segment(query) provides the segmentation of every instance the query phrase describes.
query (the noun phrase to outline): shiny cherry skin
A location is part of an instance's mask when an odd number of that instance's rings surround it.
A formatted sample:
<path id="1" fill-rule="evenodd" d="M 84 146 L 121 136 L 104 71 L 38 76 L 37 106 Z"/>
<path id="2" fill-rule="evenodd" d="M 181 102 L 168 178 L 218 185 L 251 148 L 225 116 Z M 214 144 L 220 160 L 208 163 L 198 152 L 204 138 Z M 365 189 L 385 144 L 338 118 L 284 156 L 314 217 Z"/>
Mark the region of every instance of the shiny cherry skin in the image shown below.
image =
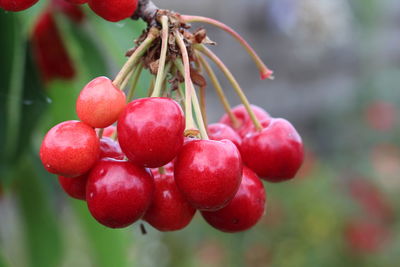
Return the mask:
<path id="1" fill-rule="evenodd" d="M 118 143 L 110 138 L 106 137 L 102 137 L 100 141 L 100 158 L 111 158 L 119 160 L 123 160 L 125 155 L 123 153 Z"/>
<path id="2" fill-rule="evenodd" d="M 174 231 L 183 229 L 191 222 L 196 210 L 189 204 L 177 187 L 172 173 L 161 174 L 157 172 L 153 172 L 155 184 L 155 190 L 153 199 L 151 204 L 144 216 L 143 219 L 159 231 Z"/>
<path id="3" fill-rule="evenodd" d="M 210 124 L 207 129 L 208 131 L 209 138 L 212 140 L 221 140 L 226 139 L 232 141 L 238 148 L 239 149 L 242 142 L 242 140 L 240 136 L 229 126 L 225 124 L 221 123 L 213 123 L 215 124 Z"/>
<path id="4" fill-rule="evenodd" d="M 87 173 L 80 176 L 71 178 L 72 177 L 68 177 L 58 176 L 58 179 L 60 184 L 63 189 L 70 197 L 81 200 L 86 200 L 86 186 L 88 178 L 88 174 Z"/>
<path id="5" fill-rule="evenodd" d="M 88 3 L 91 9 L 99 16 L 106 20 L 113 22 L 117 22 L 132 16 L 135 12 L 137 8 L 138 4 L 138 0 L 88 0 Z"/>
<path id="6" fill-rule="evenodd" d="M 209 210 L 211 211 L 220 209 L 227 205 L 230 200 L 234 197 L 240 185 L 242 174 L 242 162 L 240 154 L 236 146 L 229 140 L 216 141 L 210 140 L 195 140 L 187 143 L 183 146 L 174 163 L 174 170 L 175 180 L 179 189 L 192 206 L 200 210 Z"/>
<path id="7" fill-rule="evenodd" d="M 89 175 L 86 190 L 86 198 L 89 210 L 93 217 L 100 223 L 111 228 L 123 228 L 130 225 L 142 217 L 150 205 L 152 200 L 154 189 L 154 181 L 151 173 L 145 169 L 135 165 L 127 161 L 120 161 L 108 158 L 101 160 L 94 166 Z"/>
<path id="8" fill-rule="evenodd" d="M 38 2 L 38 0 L 0 0 L 0 8 L 1 8 L 7 11 L 11 11 L 15 12 L 25 10 L 29 8 Z"/>
<path id="9" fill-rule="evenodd" d="M 106 77 L 97 77 L 87 84 L 81 91 L 76 103 L 76 111 L 79 118 L 84 122 L 94 128 L 104 128 L 109 126 L 115 122 L 126 106 L 126 98 L 124 92 L 115 87 L 110 79 Z"/>
<path id="10" fill-rule="evenodd" d="M 116 131 L 116 126 L 112 125 L 110 126 L 109 126 L 105 128 L 104 129 L 103 133 L 103 137 L 112 137 Z"/>
<path id="11" fill-rule="evenodd" d="M 47 133 L 42 142 L 40 150 L 40 156 L 42 163 L 47 170 L 51 173 L 57 174 L 62 176 L 71 177 L 79 176 L 87 172 L 99 158 L 99 154 L 100 150 L 99 145 L 99 140 L 93 128 L 79 121 L 66 121 L 55 126 Z"/>
<path id="12" fill-rule="evenodd" d="M 254 226 L 259 221 L 263 215 L 265 210 L 266 197 L 264 187 L 257 175 L 250 169 L 246 167 L 243 167 L 243 172 L 242 181 L 238 191 L 233 199 L 229 203 L 227 206 L 217 211 L 210 212 L 206 211 L 202 211 L 203 218 L 211 225 L 215 228 L 224 232 L 228 232 L 233 233 L 247 230 Z"/>
<path id="13" fill-rule="evenodd" d="M 118 120 L 117 131 L 118 129 L 118 140 L 123 151 L 129 159 L 136 164 L 146 167 L 153 168 L 164 166 L 175 158 L 178 152 L 183 145 L 185 124 L 183 112 L 178 103 L 169 98 L 159 98 L 153 97 L 134 100 L 128 104 L 126 108 Z"/>
<path id="14" fill-rule="evenodd" d="M 284 119 L 273 119 L 266 128 L 260 131 L 249 134 L 243 140 L 241 148 L 241 152 L 245 165 L 252 169 L 257 175 L 269 182 L 282 182 L 294 178 L 294 177 L 302 164 L 304 156 L 303 146 L 301 137 L 291 123 Z"/>
<path id="15" fill-rule="evenodd" d="M 237 106 L 232 109 L 233 114 L 235 115 L 239 122 L 239 127 L 235 128 L 228 115 L 226 114 L 223 115 L 219 122 L 227 125 L 231 127 L 238 133 L 240 137 L 244 138 L 247 133 L 252 130 L 253 123 L 246 109 L 243 104 Z M 262 108 L 255 105 L 251 105 L 251 108 L 255 114 L 259 121 L 270 120 L 271 116 Z"/>

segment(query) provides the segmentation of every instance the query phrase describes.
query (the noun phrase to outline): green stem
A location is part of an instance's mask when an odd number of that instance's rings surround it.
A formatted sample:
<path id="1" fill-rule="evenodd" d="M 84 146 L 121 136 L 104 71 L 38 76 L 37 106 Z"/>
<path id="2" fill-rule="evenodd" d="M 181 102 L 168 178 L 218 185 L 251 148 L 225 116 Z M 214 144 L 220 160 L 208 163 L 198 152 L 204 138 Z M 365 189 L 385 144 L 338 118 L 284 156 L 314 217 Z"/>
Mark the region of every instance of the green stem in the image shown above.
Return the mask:
<path id="1" fill-rule="evenodd" d="M 203 117 L 199 103 L 196 92 L 197 91 L 193 90 L 191 98 L 191 102 L 193 103 L 194 109 L 200 132 L 202 139 L 207 140 L 209 139 L 207 132 L 207 128 L 204 122 Z M 183 75 L 185 71 L 185 69 L 181 62 L 177 61 L 176 60 L 176 65 L 178 69 L 182 74 Z"/>
<path id="2" fill-rule="evenodd" d="M 185 80 L 185 113 L 186 123 L 185 136 L 195 136 L 200 132 L 195 125 L 193 118 L 192 107 L 192 94 L 194 93 L 194 89 L 190 73 L 190 63 L 188 54 L 183 38 L 178 30 L 176 30 L 175 35 L 176 41 L 180 49 L 182 57 L 183 65 L 184 72 L 182 74 Z M 177 59 L 176 62 L 180 62 Z"/>
<path id="3" fill-rule="evenodd" d="M 217 77 L 215 73 L 212 69 L 211 67 L 205 59 L 198 53 L 197 54 L 198 58 L 202 66 L 203 66 L 207 73 L 210 79 L 223 106 L 225 111 L 230 119 L 232 123 L 234 128 L 239 128 L 240 124 L 238 120 L 232 111 L 232 110 L 231 106 L 227 98 Z"/>
<path id="4" fill-rule="evenodd" d="M 238 95 L 241 101 L 245 107 L 256 129 L 260 131 L 263 128 L 257 117 L 255 115 L 247 98 L 239 84 L 234 77 L 230 71 L 225 65 L 213 52 L 203 45 L 199 44 L 201 45 L 195 45 L 195 49 L 199 50 L 201 52 L 211 59 L 221 70 L 227 78 L 232 85 L 234 89 Z"/>
<path id="5" fill-rule="evenodd" d="M 14 51 L 10 81 L 9 88 L 9 92 L 7 104 L 7 126 L 5 148 L 5 153 L 10 156 L 13 154 L 16 146 L 19 135 L 19 131 L 21 119 L 21 110 L 22 108 L 21 103 L 23 94 L 24 82 L 24 76 L 26 56 L 26 47 L 24 43 L 20 41 L 21 36 L 17 33 L 15 37 L 17 46 L 16 44 Z"/>
<path id="6" fill-rule="evenodd" d="M 147 50 L 151 45 L 155 39 L 159 36 L 159 31 L 155 28 L 151 28 L 146 38 L 136 49 L 122 68 L 116 77 L 113 83 L 116 87 L 120 88 L 121 85 L 134 66 Z"/>
<path id="7" fill-rule="evenodd" d="M 162 43 L 159 62 L 158 70 L 154 90 L 152 96 L 153 97 L 157 97 L 161 95 L 161 91 L 164 78 L 164 71 L 168 47 L 169 28 L 168 21 L 168 17 L 166 16 L 162 16 L 161 18 L 162 30 Z"/>
<path id="8" fill-rule="evenodd" d="M 132 85 L 129 90 L 128 93 L 127 97 L 127 101 L 128 103 L 132 101 L 137 85 L 138 82 L 143 69 L 143 64 L 141 63 L 139 63 L 133 75 L 133 80 Z"/>
<path id="9" fill-rule="evenodd" d="M 225 31 L 235 38 L 244 48 L 251 57 L 255 63 L 260 72 L 261 80 L 268 79 L 273 79 L 273 71 L 268 68 L 263 62 L 252 47 L 248 44 L 246 40 L 235 31 L 231 28 L 225 24 L 219 21 L 210 18 L 199 16 L 181 15 L 184 21 L 189 23 L 192 22 L 198 22 L 207 23 L 217 27 Z"/>

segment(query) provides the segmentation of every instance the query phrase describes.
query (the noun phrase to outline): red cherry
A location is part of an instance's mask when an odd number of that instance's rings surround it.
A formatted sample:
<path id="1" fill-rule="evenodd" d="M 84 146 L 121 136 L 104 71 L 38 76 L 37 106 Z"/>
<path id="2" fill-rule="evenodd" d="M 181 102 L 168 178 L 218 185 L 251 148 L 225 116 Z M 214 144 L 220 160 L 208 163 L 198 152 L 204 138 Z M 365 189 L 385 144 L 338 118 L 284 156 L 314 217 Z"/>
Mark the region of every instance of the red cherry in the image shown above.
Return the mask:
<path id="1" fill-rule="evenodd" d="M 38 2 L 38 0 L 0 0 L 0 8 L 5 9 L 3 10 L 11 11 L 15 12 L 25 10 L 29 8 Z"/>
<path id="2" fill-rule="evenodd" d="M 238 150 L 232 142 L 228 140 L 217 141 L 205 140 L 192 141 L 184 145 L 178 155 L 174 165 L 174 169 L 175 179 L 178 187 L 192 206 L 200 210 L 217 210 L 223 208 L 235 195 L 240 185 L 242 173 L 242 161 Z"/>
<path id="3" fill-rule="evenodd" d="M 46 134 L 40 148 L 40 157 L 44 166 L 49 172 L 63 176 L 72 177 L 81 175 L 87 172 L 99 158 L 99 141 L 93 128 L 79 121 L 66 121 L 55 126 Z"/>
<path id="4" fill-rule="evenodd" d="M 239 125 L 236 129 L 233 125 L 228 115 L 226 114 L 220 119 L 220 123 L 226 124 L 227 125 L 233 128 L 239 135 L 239 136 L 243 138 L 252 128 L 253 124 L 251 119 L 244 105 L 238 105 L 232 109 L 233 114 L 235 115 L 239 122 Z M 255 114 L 256 117 L 261 121 L 267 120 L 267 121 L 271 120 L 271 116 L 263 109 L 262 108 L 255 105 L 251 105 L 251 108 Z"/>
<path id="5" fill-rule="evenodd" d="M 38 65 L 43 79 L 47 82 L 57 78 L 67 80 L 73 79 L 75 75 L 75 69 L 72 61 L 66 49 L 52 14 L 48 10 L 40 15 L 34 26 L 32 37 L 32 42 L 33 52 Z"/>
<path id="6" fill-rule="evenodd" d="M 155 184 L 155 190 L 152 203 L 144 216 L 144 220 L 160 231 L 176 231 L 185 228 L 190 223 L 196 211 L 187 201 L 177 187 L 172 173 L 164 174 L 154 173 L 153 171 Z"/>
<path id="7" fill-rule="evenodd" d="M 126 105 L 126 98 L 124 92 L 115 87 L 110 79 L 106 77 L 97 77 L 87 84 L 81 91 L 76 103 L 76 111 L 78 116 L 82 121 L 95 128 L 104 128 L 111 125 L 116 121 Z"/>
<path id="8" fill-rule="evenodd" d="M 174 166 L 173 161 L 169 163 L 162 167 L 163 169 L 163 173 L 168 174 L 173 174 L 174 170 Z M 151 170 L 154 176 L 159 175 L 160 173 L 160 172 L 159 168 L 152 168 Z"/>
<path id="9" fill-rule="evenodd" d="M 135 12 L 137 8 L 138 4 L 138 0 L 88 0 L 88 3 L 91 9 L 98 15 L 104 19 L 113 22 L 117 22 L 132 16 Z"/>
<path id="10" fill-rule="evenodd" d="M 58 178 L 59 182 L 63 189 L 70 197 L 82 200 L 86 200 L 86 186 L 88 178 L 88 174 L 87 173 L 80 176 L 72 178 L 68 177 L 59 176 Z"/>
<path id="11" fill-rule="evenodd" d="M 242 140 L 240 136 L 229 126 L 225 124 L 219 123 L 216 123 L 208 125 L 208 134 L 210 139 L 213 140 L 221 140 L 226 139 L 232 141 L 239 149 L 242 142 Z"/>
<path id="12" fill-rule="evenodd" d="M 118 143 L 110 138 L 106 137 L 102 137 L 100 141 L 100 158 L 111 158 L 119 160 L 123 160 L 125 156 L 122 151 Z"/>
<path id="13" fill-rule="evenodd" d="M 232 233 L 247 230 L 255 225 L 261 218 L 264 213 L 266 200 L 264 187 L 261 181 L 253 171 L 244 166 L 243 171 L 242 181 L 238 191 L 232 201 L 225 207 L 217 211 L 210 212 L 208 211 L 202 211 L 202 215 L 207 222 L 215 228 L 225 232 L 230 232 Z"/>
<path id="14" fill-rule="evenodd" d="M 126 108 L 119 118 L 117 127 L 118 131 L 118 140 L 123 151 L 131 161 L 141 166 L 152 168 L 161 167 L 173 160 L 182 146 L 184 138 L 183 134 L 185 126 L 183 111 L 177 102 L 169 98 L 145 98 L 135 100 L 128 104 Z"/>
<path id="15" fill-rule="evenodd" d="M 104 129 L 103 133 L 103 137 L 112 137 L 116 131 L 116 126 L 112 125 L 110 126 L 109 126 L 105 128 Z"/>
<path id="16" fill-rule="evenodd" d="M 68 18 L 77 23 L 81 23 L 85 18 L 85 14 L 77 4 L 81 4 L 86 2 L 87 1 L 74 0 L 76 1 L 68 0 L 53 0 L 52 3 L 57 11 L 60 11 L 65 14 Z M 80 3 L 74 3 L 76 2 L 82 2 Z"/>
<path id="17" fill-rule="evenodd" d="M 273 119 L 269 125 L 261 131 L 247 135 L 243 140 L 241 148 L 241 152 L 244 163 L 254 171 L 255 171 L 257 175 L 266 180 L 272 182 L 279 182 L 291 179 L 295 176 L 303 161 L 303 146 L 301 138 L 294 127 L 287 120 L 281 119 Z"/>
<path id="18" fill-rule="evenodd" d="M 121 228 L 126 227 L 140 219 L 148 208 L 152 199 L 154 188 L 154 182 L 151 173 L 142 168 L 135 165 L 127 161 L 119 161 L 112 159 L 101 159 L 90 172 L 86 190 L 86 197 L 89 210 L 94 218 L 100 223 L 111 228 Z"/>

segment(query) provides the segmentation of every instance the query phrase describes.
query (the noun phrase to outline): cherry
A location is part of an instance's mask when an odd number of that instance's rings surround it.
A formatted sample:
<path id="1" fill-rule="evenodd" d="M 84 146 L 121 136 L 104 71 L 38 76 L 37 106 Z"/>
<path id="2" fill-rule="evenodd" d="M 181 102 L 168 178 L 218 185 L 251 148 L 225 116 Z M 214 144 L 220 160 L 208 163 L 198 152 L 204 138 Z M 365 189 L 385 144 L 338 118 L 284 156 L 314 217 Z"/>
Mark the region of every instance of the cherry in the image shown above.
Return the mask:
<path id="1" fill-rule="evenodd" d="M 227 125 L 233 128 L 239 135 L 239 136 L 243 138 L 252 128 L 253 124 L 251 119 L 246 109 L 243 104 L 233 107 L 232 111 L 235 116 L 238 120 L 240 125 L 236 128 L 235 128 L 228 115 L 224 114 L 222 118 L 220 119 L 220 123 L 226 124 Z M 262 108 L 255 105 L 251 105 L 251 108 L 255 114 L 259 121 L 270 120 L 271 116 L 263 109 Z"/>
<path id="2" fill-rule="evenodd" d="M 73 198 L 79 199 L 82 200 L 86 200 L 86 186 L 88 178 L 88 174 L 87 173 L 80 176 L 72 178 L 68 177 L 59 176 L 58 178 L 59 182 L 63 189 L 67 194 Z"/>
<path id="3" fill-rule="evenodd" d="M 262 183 L 255 173 L 247 167 L 243 167 L 243 172 L 242 181 L 238 191 L 230 203 L 225 207 L 217 211 L 210 212 L 208 211 L 202 211 L 202 215 L 207 222 L 215 228 L 225 232 L 230 232 L 232 233 L 246 230 L 254 226 L 260 219 L 264 213 L 266 200 L 264 187 Z"/>
<path id="4" fill-rule="evenodd" d="M 241 152 L 244 163 L 254 171 L 259 176 L 267 181 L 274 182 L 280 182 L 294 178 L 303 161 L 303 146 L 301 138 L 294 127 L 287 120 L 281 119 L 273 119 L 266 128 L 259 132 L 255 132 L 247 135 L 243 140 L 241 148 Z"/>
<path id="5" fill-rule="evenodd" d="M 33 29 L 32 40 L 33 52 L 41 73 L 43 79 L 47 82 L 58 78 L 66 80 L 74 79 L 75 73 L 75 69 L 72 61 L 65 47 L 62 39 L 52 14 L 48 10 L 40 15 Z"/>
<path id="6" fill-rule="evenodd" d="M 82 121 L 95 128 L 104 128 L 111 125 L 116 121 L 126 105 L 126 98 L 124 92 L 115 87 L 110 79 L 106 77 L 97 77 L 87 84 L 80 93 L 76 103 L 76 111 L 78 116 Z"/>
<path id="7" fill-rule="evenodd" d="M 152 203 L 143 218 L 155 228 L 161 231 L 173 231 L 185 228 L 191 221 L 196 211 L 187 201 L 177 187 L 172 173 L 161 174 L 157 172 L 153 172 L 155 184 L 155 190 Z"/>
<path id="8" fill-rule="evenodd" d="M 87 172 L 98 159 L 99 157 L 99 141 L 94 130 L 84 123 L 77 121 L 66 121 L 55 126 L 46 134 L 40 148 L 40 157 L 44 166 L 49 172 L 63 176 L 72 177 L 81 175 Z"/>
<path id="9" fill-rule="evenodd" d="M 57 0 L 53 0 L 51 4 L 54 4 L 55 9 L 60 11 L 65 14 L 68 18 L 77 23 L 82 23 L 85 18 L 85 14 L 77 4 L 80 4 L 74 2 L 83 2 L 78 0 L 79 1 Z M 85 0 L 83 3 L 86 2 Z"/>
<path id="10" fill-rule="evenodd" d="M 161 167 L 174 159 L 183 143 L 184 137 L 183 135 L 185 126 L 183 111 L 177 102 L 169 98 L 157 98 L 153 97 L 134 100 L 126 106 L 126 108 L 119 118 L 117 127 L 118 133 L 118 140 L 123 151 L 131 161 L 139 165 L 151 168 Z"/>
<path id="11" fill-rule="evenodd" d="M 118 143 L 113 140 L 112 139 L 107 137 L 103 137 L 100 141 L 100 158 L 112 158 L 114 159 L 123 160 L 125 156 L 122 151 Z"/>
<path id="12" fill-rule="evenodd" d="M 174 166 L 175 179 L 178 187 L 192 206 L 200 210 L 217 210 L 223 208 L 235 196 L 240 184 L 242 173 L 242 160 L 239 152 L 235 145 L 229 140 L 216 141 L 208 140 L 196 140 L 187 143 L 183 146 L 177 157 Z"/>
<path id="13" fill-rule="evenodd" d="M 220 123 L 216 123 L 208 125 L 208 134 L 210 139 L 213 140 L 220 140 L 227 139 L 231 141 L 232 141 L 239 149 L 242 142 L 242 140 L 240 136 L 229 126 L 225 124 Z"/>
<path id="14" fill-rule="evenodd" d="M 88 0 L 88 3 L 91 9 L 98 15 L 106 20 L 113 22 L 117 22 L 121 20 L 125 19 L 131 16 L 135 13 L 138 5 L 138 0 Z"/>
<path id="15" fill-rule="evenodd" d="M 11 11 L 15 12 L 25 10 L 29 8 L 38 2 L 38 0 L 0 0 L 0 8 L 5 9 L 3 10 Z"/>
<path id="16" fill-rule="evenodd" d="M 90 173 L 86 189 L 86 197 L 89 210 L 93 217 L 100 223 L 111 228 L 123 228 L 128 226 L 141 218 L 150 205 L 153 196 L 154 186 L 154 182 L 151 173 L 142 168 L 135 165 L 127 161 L 120 161 L 108 158 L 100 160 L 93 168 Z"/>

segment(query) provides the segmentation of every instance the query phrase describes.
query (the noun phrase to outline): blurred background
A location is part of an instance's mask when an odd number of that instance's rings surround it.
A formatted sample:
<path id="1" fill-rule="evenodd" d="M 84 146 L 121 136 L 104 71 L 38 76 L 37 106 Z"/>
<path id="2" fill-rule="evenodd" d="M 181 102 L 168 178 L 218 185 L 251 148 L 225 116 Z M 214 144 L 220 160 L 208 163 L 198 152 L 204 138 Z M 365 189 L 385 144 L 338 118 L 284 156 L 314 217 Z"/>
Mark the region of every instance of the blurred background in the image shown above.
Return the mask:
<path id="1" fill-rule="evenodd" d="M 60 121 L 76 119 L 75 100 L 81 88 L 94 77 L 101 75 L 114 77 L 125 60 L 124 55 L 144 28 L 143 22 L 126 21 L 115 23 L 105 22 L 84 6 L 81 13 L 53 1 L 41 1 L 31 9 L 17 13 L 0 12 L 0 137 L 3 141 L 0 146 L 0 266 L 118 266 L 398 266 L 400 260 L 400 118 L 400 2 L 396 0 L 208 0 L 199 1 L 155 0 L 158 6 L 187 14 L 208 16 L 222 21 L 236 29 L 255 49 L 274 72 L 274 81 L 261 81 L 253 63 L 241 47 L 225 32 L 206 26 L 210 38 L 218 43 L 213 49 L 231 69 L 245 90 L 251 102 L 264 108 L 274 116 L 289 119 L 302 135 L 307 150 L 305 163 L 296 179 L 282 184 L 265 184 L 268 202 L 265 216 L 256 226 L 247 232 L 236 234 L 221 233 L 207 225 L 198 214 L 186 230 L 174 233 L 159 233 L 146 224 L 148 234 L 142 235 L 138 223 L 124 230 L 110 230 L 98 224 L 91 217 L 84 202 L 68 198 L 62 191 L 55 176 L 47 173 L 43 168 L 38 157 L 40 142 L 48 129 Z M 48 54 L 59 55 L 68 51 L 61 71 L 55 64 L 43 68 L 37 48 L 40 42 L 34 35 L 61 42 L 65 49 L 59 52 L 53 45 L 42 44 Z M 224 112 L 211 86 L 206 93 L 209 122 L 217 122 Z M 53 32 L 43 33 L 39 24 L 50 11 L 55 21 Z M 223 76 L 217 73 L 233 105 L 240 103 Z M 141 77 L 139 97 L 144 95 L 149 83 L 149 75 Z"/>

